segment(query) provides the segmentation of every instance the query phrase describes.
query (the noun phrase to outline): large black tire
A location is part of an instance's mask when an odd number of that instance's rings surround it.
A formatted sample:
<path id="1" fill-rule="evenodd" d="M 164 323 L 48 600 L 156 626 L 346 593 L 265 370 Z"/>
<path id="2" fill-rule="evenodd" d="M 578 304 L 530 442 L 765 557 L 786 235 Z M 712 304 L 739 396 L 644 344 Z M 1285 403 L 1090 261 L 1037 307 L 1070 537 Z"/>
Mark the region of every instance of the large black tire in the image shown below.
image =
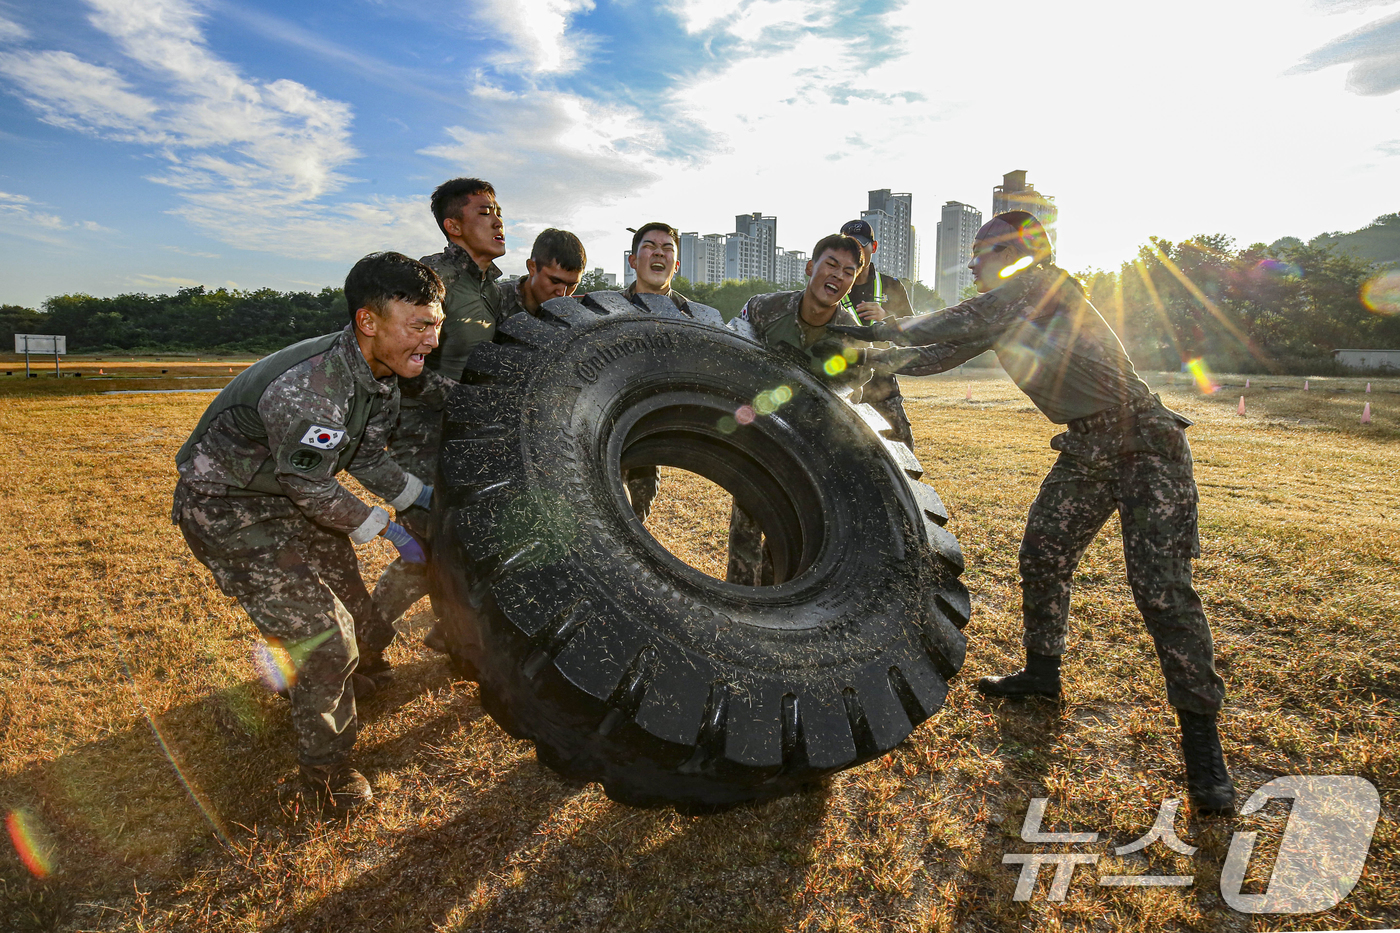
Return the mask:
<path id="1" fill-rule="evenodd" d="M 600 781 L 611 798 L 633 805 L 669 804 L 695 813 L 791 792 L 820 777 L 882 755 L 940 707 L 963 660 L 969 605 L 958 544 L 941 526 L 948 515 L 908 449 L 878 435 L 886 423 L 868 406 L 852 406 L 791 360 L 768 351 L 706 307 L 687 318 L 663 300 L 643 314 L 611 292 L 547 302 L 540 318 L 519 314 L 500 325 L 498 342 L 478 346 L 446 408 L 434 520 L 434 593 L 451 653 L 479 676 L 484 707 L 509 733 L 535 742 L 540 761 L 569 777 Z M 688 469 L 723 486 L 764 529 L 774 564 L 776 586 L 747 588 L 716 580 L 678 560 L 649 534 L 628 505 L 621 470 L 652 464 Z M 761 412 L 781 400 L 786 385 L 791 400 L 742 426 L 733 414 L 766 392 Z"/>

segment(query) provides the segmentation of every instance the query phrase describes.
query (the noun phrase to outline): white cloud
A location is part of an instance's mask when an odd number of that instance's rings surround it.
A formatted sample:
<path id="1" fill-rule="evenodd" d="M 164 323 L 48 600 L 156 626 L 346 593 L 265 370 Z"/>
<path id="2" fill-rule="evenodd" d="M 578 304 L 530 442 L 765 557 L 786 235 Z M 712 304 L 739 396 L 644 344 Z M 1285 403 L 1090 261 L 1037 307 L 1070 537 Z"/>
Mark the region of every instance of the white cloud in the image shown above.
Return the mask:
<path id="1" fill-rule="evenodd" d="M 67 221 L 58 215 L 49 211 L 46 206 L 26 196 L 0 191 L 0 231 L 51 245 L 68 245 L 69 239 L 64 234 L 72 231 L 109 234 L 114 232 L 90 220 Z"/>
<path id="2" fill-rule="evenodd" d="M 1061 251 L 1068 265 L 1114 268 L 1152 234 L 1179 239 L 1201 232 L 1228 232 L 1246 243 L 1363 224 L 1400 196 L 1400 180 L 1375 153 L 1394 137 L 1394 105 L 1345 93 L 1331 74 L 1283 76 L 1326 36 L 1364 27 L 1375 5 L 1345 3 L 1325 18 L 1305 0 L 1281 0 L 1269 14 L 1208 0 L 1181 0 L 1168 16 L 1157 7 L 1099 6 L 1079 18 L 1033 0 L 1006 0 L 994 17 L 977 6 L 908 3 L 880 17 L 823 13 L 816 5 L 772 0 L 714 5 L 694 1 L 670 6 L 687 30 L 738 38 L 723 48 L 724 63 L 676 86 L 666 101 L 712 140 L 707 158 L 674 170 L 625 201 L 590 206 L 578 213 L 579 227 L 607 233 L 587 245 L 615 271 L 626 242 L 621 226 L 654 216 L 702 233 L 731 231 L 735 213 L 759 209 L 779 216 L 778 245 L 802 250 L 865 207 L 869 188 L 913 191 L 925 271 L 931 268 L 940 204 L 955 199 L 989 212 L 992 188 L 1008 170 L 1028 169 L 1030 181 L 1059 199 Z"/>
<path id="3" fill-rule="evenodd" d="M 19 24 L 12 21 L 0 15 L 0 42 L 16 42 L 29 38 L 29 31 Z"/>
<path id="4" fill-rule="evenodd" d="M 574 70 L 582 64 L 585 52 L 592 44 L 590 37 L 580 32 L 570 32 L 570 19 L 577 14 L 593 11 L 594 0 L 487 0 L 474 6 L 473 14 L 483 14 L 495 23 L 491 34 L 509 47 L 493 56 L 492 63 L 500 68 L 535 75 L 560 74 Z"/>
<path id="5" fill-rule="evenodd" d="M 408 250 L 435 245 L 439 237 L 421 205 L 380 198 L 361 203 L 328 203 L 349 181 L 342 169 L 358 155 L 350 140 L 351 108 L 291 80 L 252 81 L 210 51 L 201 32 L 201 13 L 186 0 L 91 0 L 93 25 L 113 39 L 125 56 L 158 80 L 148 94 L 141 93 L 117 70 L 84 62 L 66 51 L 20 52 L 0 55 L 0 71 L 46 122 L 119 141 L 147 145 L 166 163 L 150 179 L 178 190 L 182 203 L 173 212 L 230 245 L 306 258 L 345 259 L 394 244 Z"/>
<path id="6" fill-rule="evenodd" d="M 1346 88 L 1360 95 L 1385 95 L 1400 89 L 1400 13 L 1374 22 L 1340 37 L 1309 53 L 1300 63 L 1290 70 L 1289 74 L 1305 74 L 1340 64 L 1350 64 Z"/>

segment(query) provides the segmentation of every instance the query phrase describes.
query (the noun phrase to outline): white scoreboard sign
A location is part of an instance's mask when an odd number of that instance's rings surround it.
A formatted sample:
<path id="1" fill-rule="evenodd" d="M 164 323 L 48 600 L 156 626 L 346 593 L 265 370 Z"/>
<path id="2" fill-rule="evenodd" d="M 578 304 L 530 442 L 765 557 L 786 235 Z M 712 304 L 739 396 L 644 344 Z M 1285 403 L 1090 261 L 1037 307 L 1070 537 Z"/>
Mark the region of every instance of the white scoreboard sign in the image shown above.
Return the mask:
<path id="1" fill-rule="evenodd" d="M 66 335 L 50 335 L 20 334 L 16 333 L 14 337 L 15 341 L 15 354 L 41 354 L 66 355 Z"/>

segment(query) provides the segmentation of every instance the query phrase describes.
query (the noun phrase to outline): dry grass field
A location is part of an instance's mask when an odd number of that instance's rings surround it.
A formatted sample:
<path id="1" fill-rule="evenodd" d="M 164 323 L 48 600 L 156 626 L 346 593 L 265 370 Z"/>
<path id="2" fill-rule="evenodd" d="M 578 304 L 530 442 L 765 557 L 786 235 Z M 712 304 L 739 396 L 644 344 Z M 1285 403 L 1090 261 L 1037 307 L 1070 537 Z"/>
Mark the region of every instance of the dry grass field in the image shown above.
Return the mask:
<path id="1" fill-rule="evenodd" d="M 1236 914 L 1222 901 L 1218 877 L 1233 830 L 1261 830 L 1251 885 L 1261 885 L 1288 806 L 1277 801 L 1257 815 L 1202 825 L 1181 814 L 1177 834 L 1200 848 L 1188 858 L 1158 845 L 1121 859 L 1111 851 L 1146 834 L 1163 799 L 1184 796 L 1173 715 L 1125 581 L 1115 521 L 1093 545 L 1078 575 L 1063 705 L 987 703 L 971 688 L 977 677 L 1010 668 L 1020 657 L 1016 548 L 1025 512 L 1051 459 L 1050 426 L 997 370 L 957 375 L 905 383 L 921 459 L 951 510 L 975 601 L 967 663 L 944 708 L 893 753 L 795 797 L 706 818 L 630 809 L 555 776 L 481 712 L 474 687 L 418 643 L 428 615 L 421 606 L 390 653 L 400 675 L 387 694 L 366 704 L 356 759 L 380 795 L 375 808 L 346 822 L 323 821 L 298 807 L 287 709 L 252 673 L 253 626 L 191 557 L 168 519 L 174 453 L 210 398 L 199 394 L 100 396 L 85 376 L 85 395 L 0 391 L 0 607 L 0 850 L 0 930 L 487 930 L 491 931 L 1338 930 L 1400 926 L 1400 382 L 1340 380 L 1258 379 L 1206 396 L 1157 376 L 1165 401 L 1198 421 L 1191 433 L 1202 496 L 1202 557 L 1196 568 L 1230 695 L 1222 733 L 1242 796 L 1284 774 L 1359 774 L 1380 788 L 1383 811 L 1359 885 L 1337 908 L 1307 917 Z M 1045 830 L 1098 832 L 1099 866 L 1078 869 L 1062 903 L 1050 900 L 1048 868 L 1030 901 L 1013 901 L 1018 871 L 1002 855 L 1047 850 L 1018 837 L 1032 797 L 1051 797 Z M 714 488 L 668 476 L 653 526 L 684 557 L 713 573 L 722 568 L 725 500 Z M 1129 872 L 1195 876 L 1193 886 L 1131 889 L 1097 886 L 1098 875 Z M 378 541 L 361 551 L 367 574 L 377 575 L 389 551 Z M 1357 424 L 1368 399 L 1376 422 Z"/>

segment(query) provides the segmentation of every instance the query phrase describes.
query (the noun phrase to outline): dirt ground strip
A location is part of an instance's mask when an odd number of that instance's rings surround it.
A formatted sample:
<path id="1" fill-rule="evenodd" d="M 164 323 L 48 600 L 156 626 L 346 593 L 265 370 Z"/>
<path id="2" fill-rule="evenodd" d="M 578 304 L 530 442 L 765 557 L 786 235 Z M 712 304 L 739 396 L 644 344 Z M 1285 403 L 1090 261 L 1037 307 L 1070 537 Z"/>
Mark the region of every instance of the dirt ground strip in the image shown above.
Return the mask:
<path id="1" fill-rule="evenodd" d="M 1242 796 L 1279 775 L 1360 775 L 1380 789 L 1382 811 L 1364 871 L 1350 896 L 1329 911 L 1305 916 L 1242 914 L 1224 904 L 1219 878 L 1233 831 L 1259 831 L 1245 892 L 1263 891 L 1288 811 L 1286 800 L 1232 821 L 1199 823 L 1184 803 L 1175 830 L 1196 852 L 1183 856 L 1158 844 L 1130 856 L 1113 852 L 1149 832 L 1163 800 L 1184 797 L 1174 724 L 1152 650 L 1126 587 L 1116 521 L 1093 544 L 1078 574 L 1063 705 L 987 703 L 971 688 L 977 676 L 1009 670 L 1021 657 L 1016 550 L 1026 510 L 1053 455 L 1046 443 L 1055 430 L 998 371 L 905 382 L 920 457 L 951 511 L 974 599 L 968 659 L 945 708 L 891 754 L 792 798 L 703 818 L 625 808 L 540 768 L 529 745 L 510 739 L 480 710 L 475 689 L 419 643 L 430 616 L 420 604 L 389 654 L 399 674 L 388 694 L 365 705 L 356 761 L 377 788 L 378 804 L 347 823 L 307 815 L 290 789 L 294 766 L 286 706 L 253 673 L 254 627 L 190 556 L 168 517 L 174 453 L 208 401 L 208 395 L 9 395 L 0 398 L 0 607 L 0 912 L 7 930 L 849 930 L 1342 930 L 1400 926 L 1400 496 L 1400 381 L 1315 381 L 1230 378 L 1213 396 L 1157 376 L 1165 401 L 1198 422 L 1190 432 L 1202 497 L 1202 557 L 1196 569 L 1230 695 L 1222 733 Z M 722 568 L 728 501 L 718 489 L 669 472 L 651 526 L 684 558 L 713 573 Z M 1063 851 L 1100 856 L 1075 871 L 1062 901 L 1053 900 L 1048 867 L 1028 900 L 1014 900 L 1020 868 L 1004 856 Z M 1046 845 L 1021 840 L 1027 807 L 1048 796 L 1044 832 L 1097 832 L 1094 843 Z M 1185 887 L 1104 887 L 1099 878 L 1128 873 L 1193 876 Z M 360 551 L 370 579 L 390 556 L 380 541 Z M 1374 423 L 1358 424 L 1366 400 Z"/>

